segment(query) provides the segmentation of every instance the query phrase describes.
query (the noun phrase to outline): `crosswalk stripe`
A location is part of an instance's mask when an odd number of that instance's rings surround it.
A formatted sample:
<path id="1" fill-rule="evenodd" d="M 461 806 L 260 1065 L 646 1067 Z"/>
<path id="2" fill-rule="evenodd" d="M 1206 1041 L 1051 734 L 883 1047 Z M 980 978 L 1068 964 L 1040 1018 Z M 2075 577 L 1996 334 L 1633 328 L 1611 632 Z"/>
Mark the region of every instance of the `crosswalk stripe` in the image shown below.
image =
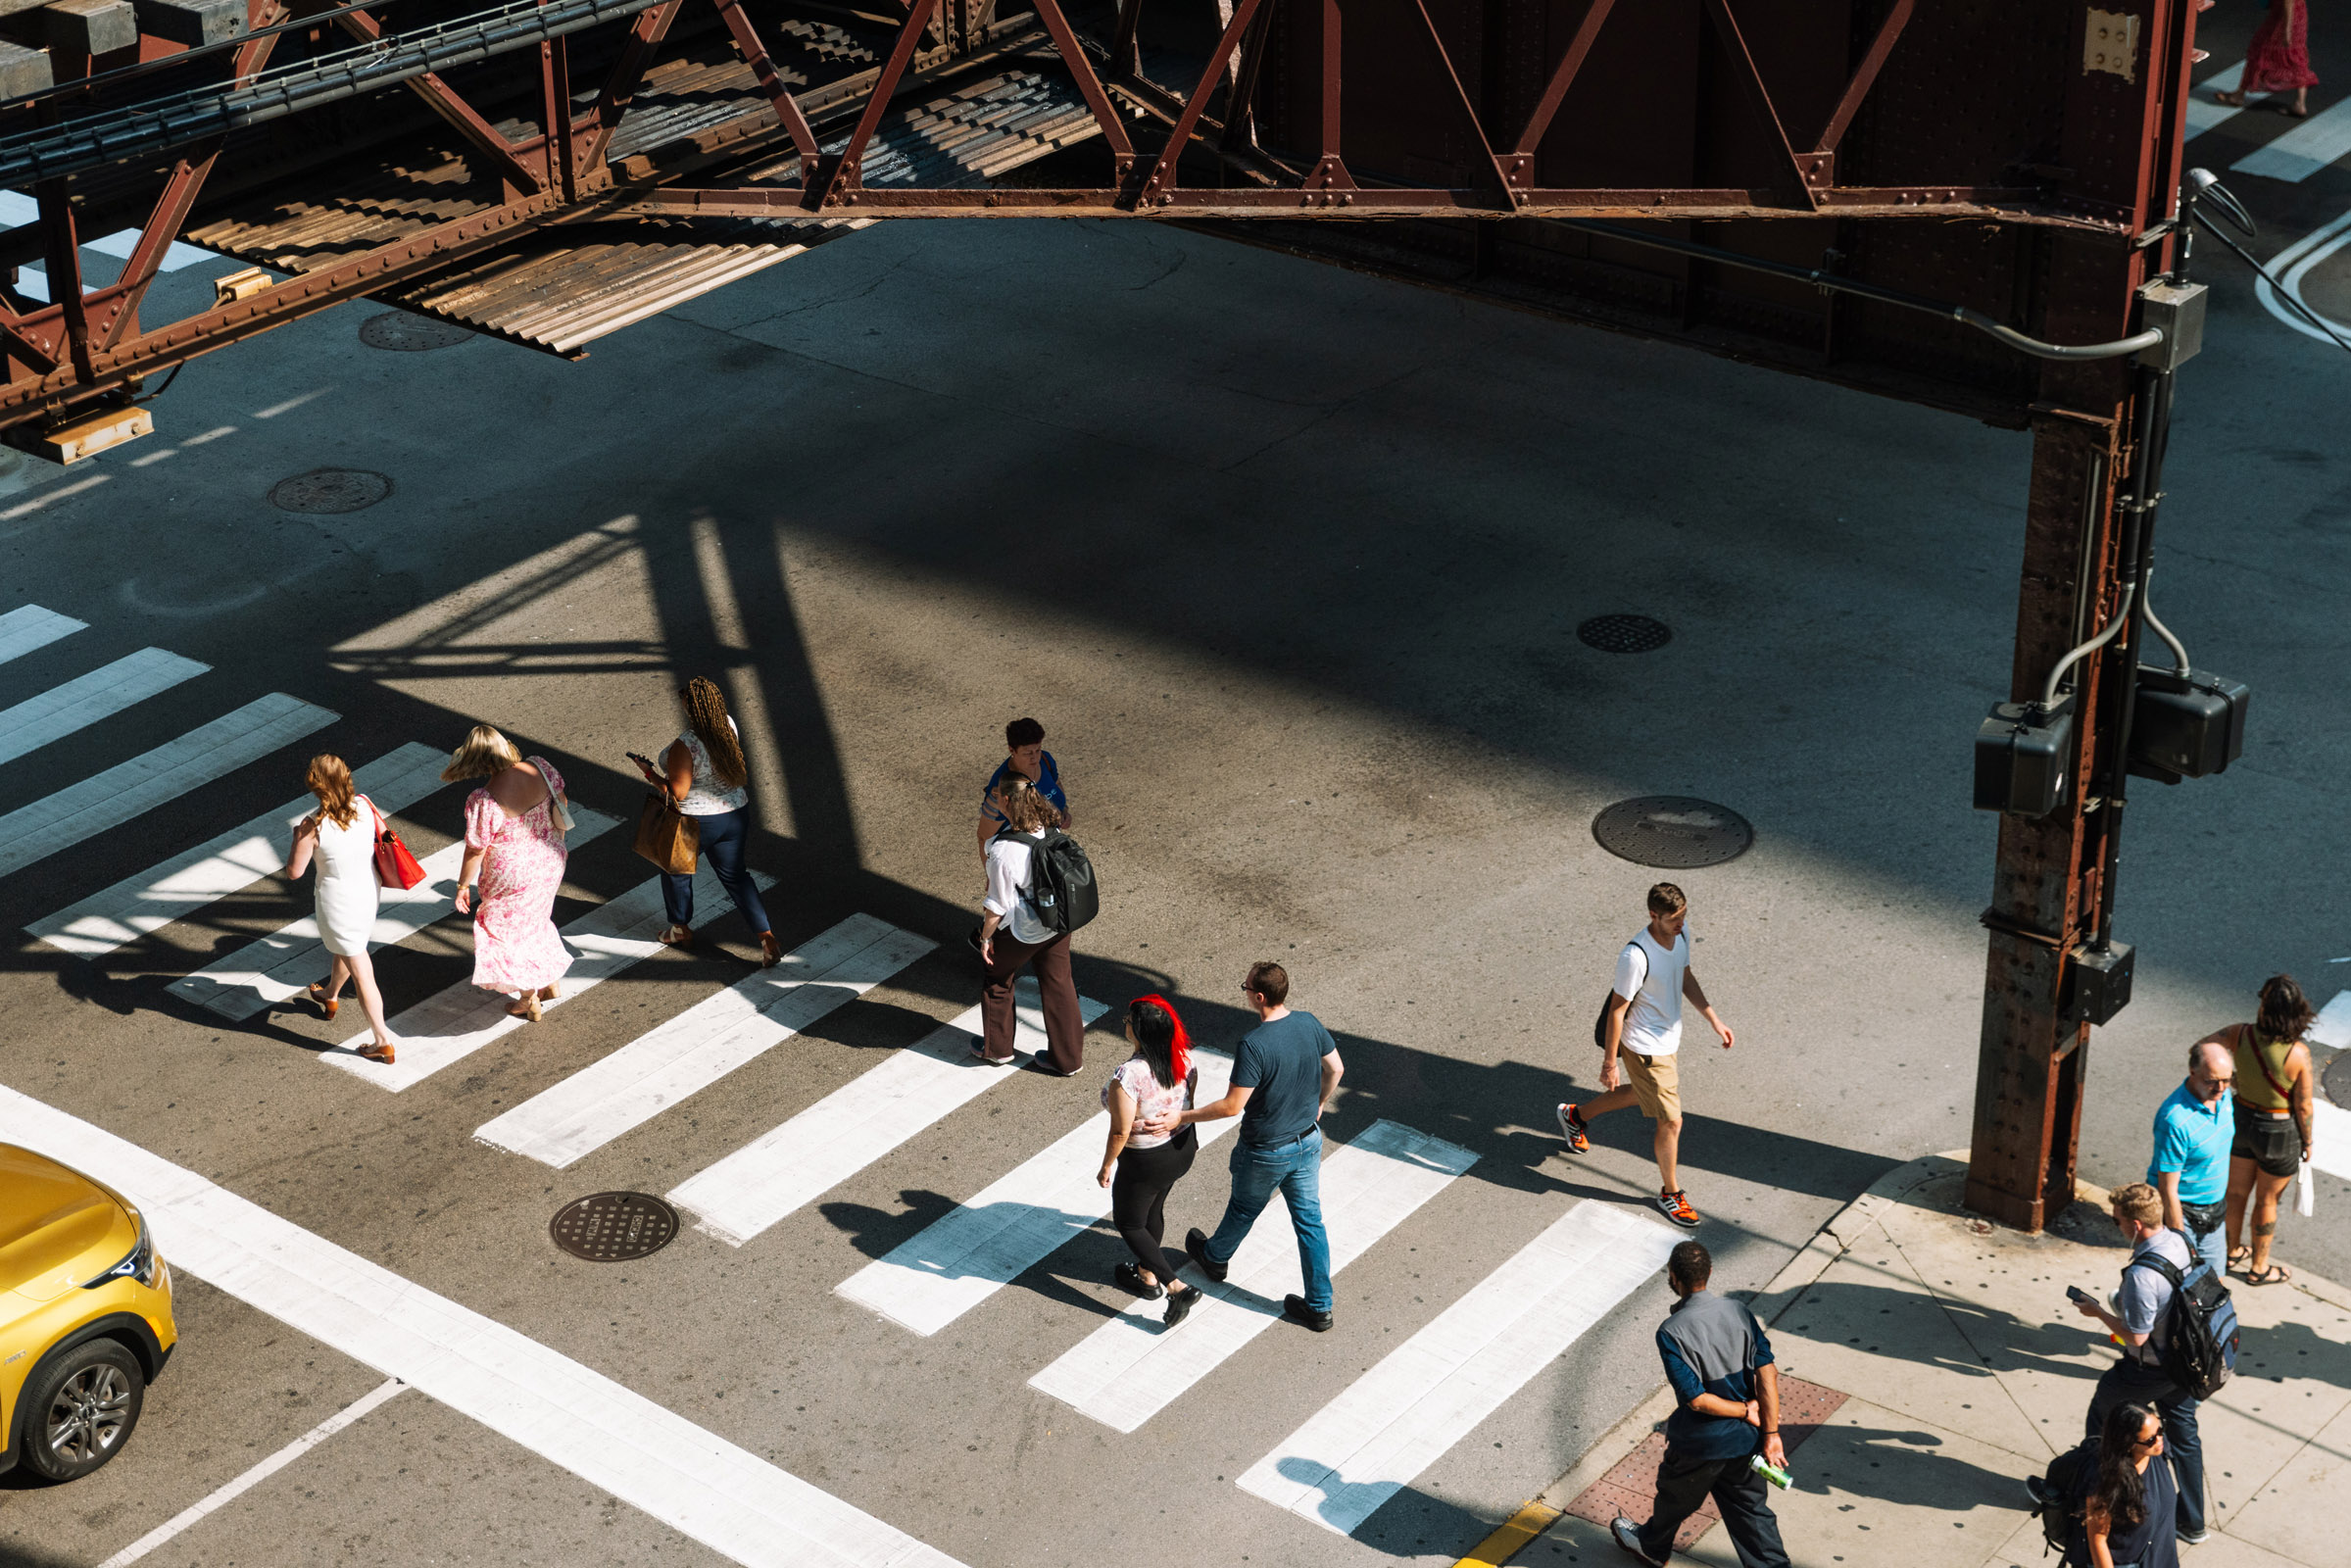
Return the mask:
<path id="1" fill-rule="evenodd" d="M 974 1007 L 667 1193 L 670 1203 L 699 1217 L 698 1230 L 739 1247 L 1003 1080 L 1011 1069 L 978 1063 L 969 1054 L 981 1027 L 980 1009 Z M 1023 980 L 1015 988 L 1023 1017 L 1016 1046 L 1044 1047 L 1043 1019 L 1034 1003 L 1033 981 Z M 1105 1009 L 1105 1004 L 1081 997 L 1080 1013 L 1089 1023 Z"/>
<path id="2" fill-rule="evenodd" d="M 2232 106 L 2213 102 L 2209 95 L 2215 91 L 2237 91 L 2245 65 L 2240 60 L 2207 79 L 2196 84 L 2185 107 L 2185 137 L 2192 139 L 2244 112 L 2243 106 Z"/>
<path id="3" fill-rule="evenodd" d="M 157 748 L 0 817 L 0 876 L 10 874 L 171 801 L 336 720 L 338 715 L 281 693 L 271 693 Z"/>
<path id="4" fill-rule="evenodd" d="M 1277 1193 L 1230 1261 L 1227 1281 L 1219 1286 L 1189 1266 L 1183 1277 L 1206 1293 L 1184 1325 L 1171 1333 L 1163 1328 L 1164 1303 L 1137 1301 L 1028 1381 L 1030 1385 L 1120 1432 L 1133 1432 L 1279 1319 L 1284 1296 L 1303 1288 L 1288 1207 Z M 1319 1175 L 1321 1200 L 1334 1276 L 1476 1161 L 1471 1152 L 1384 1119 L 1353 1141 L 1327 1153 Z"/>
<path id="5" fill-rule="evenodd" d="M 2232 170 L 2288 182 L 2300 182 L 2351 153 L 2351 98 L 2347 98 L 2306 120 L 2233 163 Z"/>
<path id="6" fill-rule="evenodd" d="M 324 978 L 330 962 L 320 940 L 315 915 L 307 915 L 168 986 L 170 993 L 229 1018 L 246 1018 L 297 994 L 312 981 Z M 461 840 L 419 858 L 425 878 L 412 889 L 381 888 L 377 918 L 370 934 L 370 948 L 395 946 L 449 912 L 466 845 Z M 574 826 L 566 841 L 575 848 L 617 825 L 615 817 L 573 804 Z"/>
<path id="7" fill-rule="evenodd" d="M 339 1050 L 322 1053 L 319 1059 L 397 1094 L 522 1025 L 523 1020 L 507 1012 L 509 998 L 477 989 L 468 981 L 454 985 L 386 1022 L 397 1044 L 394 1062 L 388 1065 L 357 1055 L 357 1049 L 372 1042 L 372 1032 L 362 1028 Z M 660 877 L 645 882 L 563 927 L 561 933 L 575 956 L 556 999 L 543 1004 L 543 1011 L 572 1001 L 602 981 L 662 951 L 657 934 L 667 925 Z M 725 900 L 724 890 L 706 861 L 695 879 L 696 906 L 707 908 Z M 761 888 L 772 887 L 773 877 L 753 873 Z"/>
<path id="8" fill-rule="evenodd" d="M 2351 1111 L 2321 1098 L 2314 1100 L 2314 1116 L 2311 1168 L 2351 1182 Z"/>
<path id="9" fill-rule="evenodd" d="M 27 932 L 59 949 L 85 957 L 98 957 L 170 924 L 282 868 L 293 826 L 318 808 L 315 798 L 306 794 L 28 926 Z M 421 744 L 411 743 L 354 771 L 355 787 L 387 812 L 398 812 L 438 788 L 446 754 Z"/>
<path id="10" fill-rule="evenodd" d="M 699 1004 L 474 1131 L 476 1140 L 563 1169 L 714 1082 L 894 975 L 936 946 L 867 914 L 848 918 L 766 968 Z"/>
<path id="11" fill-rule="evenodd" d="M 836 1292 L 923 1336 L 935 1335 L 1111 1210 L 1110 1192 L 1096 1179 L 1110 1121 L 1106 1110 L 1091 1118 L 912 1238 L 836 1287 Z M 1200 1104 L 1224 1097 L 1233 1061 L 1221 1053 L 1200 1051 L 1194 1056 L 1200 1076 L 1196 1099 Z M 1238 1127 L 1236 1118 L 1195 1124 L 1202 1147 Z"/>
<path id="12" fill-rule="evenodd" d="M 88 1123 L 0 1086 L 0 1133 L 117 1188 L 151 1221 L 159 1251 L 170 1263 L 387 1377 L 394 1377 L 746 1568 L 959 1568 L 942 1552 L 546 1346 L 325 1240 L 253 1202 Z"/>
<path id="13" fill-rule="evenodd" d="M 1467 1435 L 1634 1290 L 1659 1273 L 1678 1234 L 1622 1206 L 1586 1200 L 1368 1371 L 1239 1478 L 1240 1488 L 1342 1535 L 1349 1535 L 1392 1496 Z"/>
<path id="14" fill-rule="evenodd" d="M 86 627 L 86 623 L 34 605 L 25 605 L 0 615 L 0 663 L 14 660 Z"/>
<path id="15" fill-rule="evenodd" d="M 209 666 L 151 646 L 0 711 L 0 763 L 12 760 L 122 710 L 151 696 L 209 670 Z"/>

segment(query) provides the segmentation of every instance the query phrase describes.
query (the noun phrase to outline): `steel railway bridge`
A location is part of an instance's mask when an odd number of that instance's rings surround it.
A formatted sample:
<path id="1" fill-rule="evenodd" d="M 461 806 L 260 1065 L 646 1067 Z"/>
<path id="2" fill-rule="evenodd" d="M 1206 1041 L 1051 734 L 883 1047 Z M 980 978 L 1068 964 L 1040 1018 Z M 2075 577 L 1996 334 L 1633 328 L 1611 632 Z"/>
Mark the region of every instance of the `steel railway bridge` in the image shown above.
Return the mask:
<path id="1" fill-rule="evenodd" d="M 2026 701 L 2066 652 L 2111 626 L 2118 634 L 2078 666 L 2066 797 L 2046 814 L 2004 817 L 1992 903 L 1971 1202 L 2027 1228 L 2070 1199 L 2093 987 L 2107 966 L 2127 746 L 2170 369 L 2147 288 L 2182 269 L 2181 131 L 2197 0 L 0 0 L 0 182 L 37 203 L 37 217 L 0 237 L 0 423 L 11 442 L 67 453 L 135 426 L 158 371 L 360 295 L 568 358 L 609 332 L 878 220 L 1060 217 L 1172 222 L 1670 340 L 2033 431 L 2013 688 Z M 141 305 L 175 238 L 249 262 L 186 319 L 149 321 Z M 81 236 L 140 231 L 117 277 L 85 277 Z M 2050 357 L 2049 345 L 2108 345 L 2103 357 Z"/>

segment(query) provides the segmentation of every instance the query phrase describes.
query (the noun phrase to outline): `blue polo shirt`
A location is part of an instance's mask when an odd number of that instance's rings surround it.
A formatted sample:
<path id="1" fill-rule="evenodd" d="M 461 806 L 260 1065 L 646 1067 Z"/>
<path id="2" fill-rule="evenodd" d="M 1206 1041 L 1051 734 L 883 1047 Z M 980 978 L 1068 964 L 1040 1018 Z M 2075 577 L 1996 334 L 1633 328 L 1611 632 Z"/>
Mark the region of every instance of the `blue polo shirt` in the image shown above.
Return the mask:
<path id="1" fill-rule="evenodd" d="M 1065 794 L 1058 778 L 1056 761 L 1050 752 L 1041 752 L 1036 789 L 1065 815 L 1068 808 Z M 993 772 L 983 790 L 982 815 L 1002 825 L 1005 819 L 997 808 L 993 797 L 1011 772 L 1008 757 Z"/>
<path id="2" fill-rule="evenodd" d="M 2223 1093 L 2209 1108 L 2182 1083 L 2160 1104 L 2153 1124 L 2153 1153 L 2146 1180 L 2159 1187 L 2162 1173 L 2179 1172 L 2179 1197 L 2182 1203 L 2207 1204 L 2220 1201 L 2226 1197 L 2233 1124 L 2229 1094 Z"/>

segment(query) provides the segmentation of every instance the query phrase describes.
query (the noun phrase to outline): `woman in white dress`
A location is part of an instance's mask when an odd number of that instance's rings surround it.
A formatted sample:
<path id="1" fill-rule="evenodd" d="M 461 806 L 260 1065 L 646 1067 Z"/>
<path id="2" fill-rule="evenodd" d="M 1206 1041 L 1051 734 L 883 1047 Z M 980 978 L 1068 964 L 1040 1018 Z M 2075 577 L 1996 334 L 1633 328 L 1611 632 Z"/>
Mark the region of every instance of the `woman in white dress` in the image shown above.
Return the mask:
<path id="1" fill-rule="evenodd" d="M 321 942 L 332 958 L 329 976 L 306 989 L 325 1019 L 334 1018 L 345 980 L 353 980 L 374 1038 L 359 1054 L 388 1064 L 394 1060 L 394 1044 L 388 1031 L 367 949 L 378 908 L 379 886 L 372 854 L 381 818 L 371 802 L 355 794 L 351 771 L 341 759 L 329 754 L 313 758 L 306 780 L 320 808 L 297 826 L 284 876 L 298 881 L 316 859 L 315 909 Z"/>

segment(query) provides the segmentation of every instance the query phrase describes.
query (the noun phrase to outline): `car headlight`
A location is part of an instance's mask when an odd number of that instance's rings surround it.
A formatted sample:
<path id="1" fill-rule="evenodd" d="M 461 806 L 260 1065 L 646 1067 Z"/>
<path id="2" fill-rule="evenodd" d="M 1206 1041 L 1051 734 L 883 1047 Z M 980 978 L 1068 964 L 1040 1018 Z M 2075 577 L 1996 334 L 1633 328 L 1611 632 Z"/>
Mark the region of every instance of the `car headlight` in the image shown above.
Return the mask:
<path id="1" fill-rule="evenodd" d="M 160 1265 L 144 1216 L 133 1212 L 138 1224 L 138 1235 L 133 1250 L 119 1262 L 84 1284 L 82 1289 L 95 1289 L 117 1279 L 127 1277 L 148 1288 L 153 1288 L 160 1276 Z"/>

